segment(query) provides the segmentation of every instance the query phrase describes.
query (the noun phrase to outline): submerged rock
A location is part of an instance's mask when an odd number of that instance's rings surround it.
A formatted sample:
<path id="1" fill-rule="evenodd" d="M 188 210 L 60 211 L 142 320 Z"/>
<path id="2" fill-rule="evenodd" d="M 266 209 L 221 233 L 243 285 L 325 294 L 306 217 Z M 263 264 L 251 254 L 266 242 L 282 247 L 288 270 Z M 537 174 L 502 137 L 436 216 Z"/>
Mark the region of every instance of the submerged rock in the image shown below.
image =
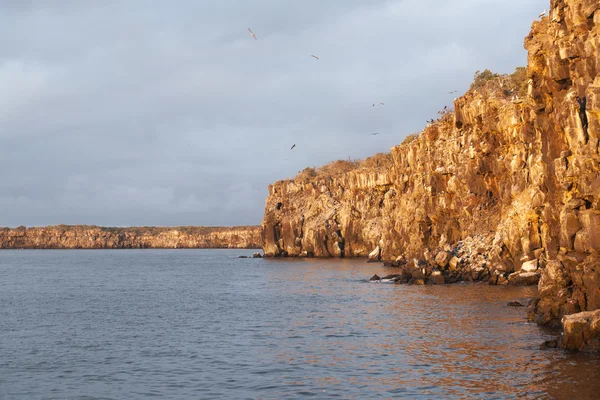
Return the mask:
<path id="1" fill-rule="evenodd" d="M 559 340 L 555 339 L 551 339 L 553 340 L 548 340 L 543 343 L 540 345 L 540 349 L 544 350 L 545 349 L 550 349 L 559 347 Z"/>
<path id="2" fill-rule="evenodd" d="M 507 303 L 507 306 L 516 307 L 524 307 L 524 305 L 517 301 L 512 301 Z"/>

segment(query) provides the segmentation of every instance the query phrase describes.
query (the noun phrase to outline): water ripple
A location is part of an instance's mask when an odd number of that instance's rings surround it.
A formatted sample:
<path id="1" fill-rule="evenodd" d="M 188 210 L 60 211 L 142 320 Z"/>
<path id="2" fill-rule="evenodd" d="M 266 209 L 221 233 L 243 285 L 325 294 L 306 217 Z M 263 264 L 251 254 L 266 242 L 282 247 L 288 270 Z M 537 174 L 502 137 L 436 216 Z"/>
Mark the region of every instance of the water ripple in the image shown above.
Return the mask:
<path id="1" fill-rule="evenodd" d="M 249 260 L 236 258 L 248 251 L 136 250 L 126 251 L 6 251 L 0 253 L 0 356 L 0 399 L 118 399 L 173 398 L 183 399 L 382 398 L 594 398 L 600 388 L 600 363 L 597 357 L 539 350 L 538 345 L 552 334 L 524 321 L 524 310 L 505 306 L 511 300 L 527 301 L 535 295 L 535 288 L 494 287 L 478 284 L 439 286 L 370 285 L 364 279 L 394 271 L 357 260 Z"/>

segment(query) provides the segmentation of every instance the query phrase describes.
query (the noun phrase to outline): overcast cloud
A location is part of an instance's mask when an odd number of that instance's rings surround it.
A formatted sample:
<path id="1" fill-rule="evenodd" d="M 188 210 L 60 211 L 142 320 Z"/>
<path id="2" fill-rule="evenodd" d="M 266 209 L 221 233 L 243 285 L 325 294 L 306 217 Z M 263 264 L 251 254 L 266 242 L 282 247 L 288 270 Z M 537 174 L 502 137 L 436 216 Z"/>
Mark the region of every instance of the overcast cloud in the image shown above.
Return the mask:
<path id="1" fill-rule="evenodd" d="M 502 74 L 527 63 L 523 42 L 535 17 L 548 5 L 548 0 L 185 0 L 170 2 L 159 0 L 0 0 L 0 225 L 94 224 L 115 226 L 138 225 L 237 225 L 261 223 L 268 183 L 292 177 L 306 166 L 319 166 L 336 159 L 363 158 L 384 151 L 401 142 L 406 135 L 421 130 L 428 119 L 454 99 L 449 90 L 467 91 L 475 70 L 489 68 Z M 249 36 L 248 27 L 255 31 L 258 41 Z M 385 102 L 384 107 L 371 107 L 374 102 Z"/>

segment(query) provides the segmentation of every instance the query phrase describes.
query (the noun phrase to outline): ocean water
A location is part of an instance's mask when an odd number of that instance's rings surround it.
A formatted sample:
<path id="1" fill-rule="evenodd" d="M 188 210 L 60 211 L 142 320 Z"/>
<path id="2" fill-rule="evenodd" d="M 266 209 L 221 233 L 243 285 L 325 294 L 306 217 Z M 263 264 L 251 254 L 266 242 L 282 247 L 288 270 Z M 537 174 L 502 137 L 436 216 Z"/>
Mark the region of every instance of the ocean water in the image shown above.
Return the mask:
<path id="1" fill-rule="evenodd" d="M 526 302 L 536 294 L 536 288 L 493 287 L 483 284 L 459 284 L 443 286 L 412 286 L 368 283 L 369 276 L 394 271 L 362 260 L 277 260 L 237 258 L 253 252 L 248 250 L 79 250 L 0 251 L 0 399 L 255 399 L 488 398 L 518 398 L 597 399 L 600 392 L 600 357 L 538 348 L 551 334 L 526 321 L 524 308 L 506 307 L 509 300 Z"/>

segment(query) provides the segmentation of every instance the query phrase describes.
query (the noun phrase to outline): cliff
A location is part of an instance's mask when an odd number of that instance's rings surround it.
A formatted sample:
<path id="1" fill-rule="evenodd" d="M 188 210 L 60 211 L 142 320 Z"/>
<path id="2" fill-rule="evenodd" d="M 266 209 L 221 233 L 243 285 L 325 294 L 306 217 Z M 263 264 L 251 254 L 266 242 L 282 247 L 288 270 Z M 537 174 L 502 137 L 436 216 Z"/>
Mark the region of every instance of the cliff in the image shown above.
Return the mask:
<path id="1" fill-rule="evenodd" d="M 223 227 L 147 227 L 115 228 L 78 225 L 74 226 L 60 225 L 59 226 L 39 227 L 0 228 L 0 249 L 121 249 L 144 248 L 261 248 L 261 228 L 257 226 Z"/>
<path id="2" fill-rule="evenodd" d="M 600 26 L 600 3 L 596 0 L 552 0 L 549 14 L 534 23 L 525 44 L 528 54 L 528 67 L 509 76 L 491 77 L 475 84 L 467 93 L 454 101 L 454 109 L 428 125 L 418 137 L 391 149 L 391 160 L 378 166 L 366 163 L 350 166 L 344 171 L 322 170 L 301 174 L 294 179 L 277 182 L 270 186 L 262 225 L 265 255 L 335 257 L 372 255 L 383 260 L 393 260 L 420 272 L 424 279 L 442 273 L 445 281 L 464 279 L 489 279 L 491 283 L 539 281 L 540 296 L 535 315 L 539 324 L 557 323 L 564 315 L 600 308 L 600 147 L 600 57 L 598 53 Z"/>

